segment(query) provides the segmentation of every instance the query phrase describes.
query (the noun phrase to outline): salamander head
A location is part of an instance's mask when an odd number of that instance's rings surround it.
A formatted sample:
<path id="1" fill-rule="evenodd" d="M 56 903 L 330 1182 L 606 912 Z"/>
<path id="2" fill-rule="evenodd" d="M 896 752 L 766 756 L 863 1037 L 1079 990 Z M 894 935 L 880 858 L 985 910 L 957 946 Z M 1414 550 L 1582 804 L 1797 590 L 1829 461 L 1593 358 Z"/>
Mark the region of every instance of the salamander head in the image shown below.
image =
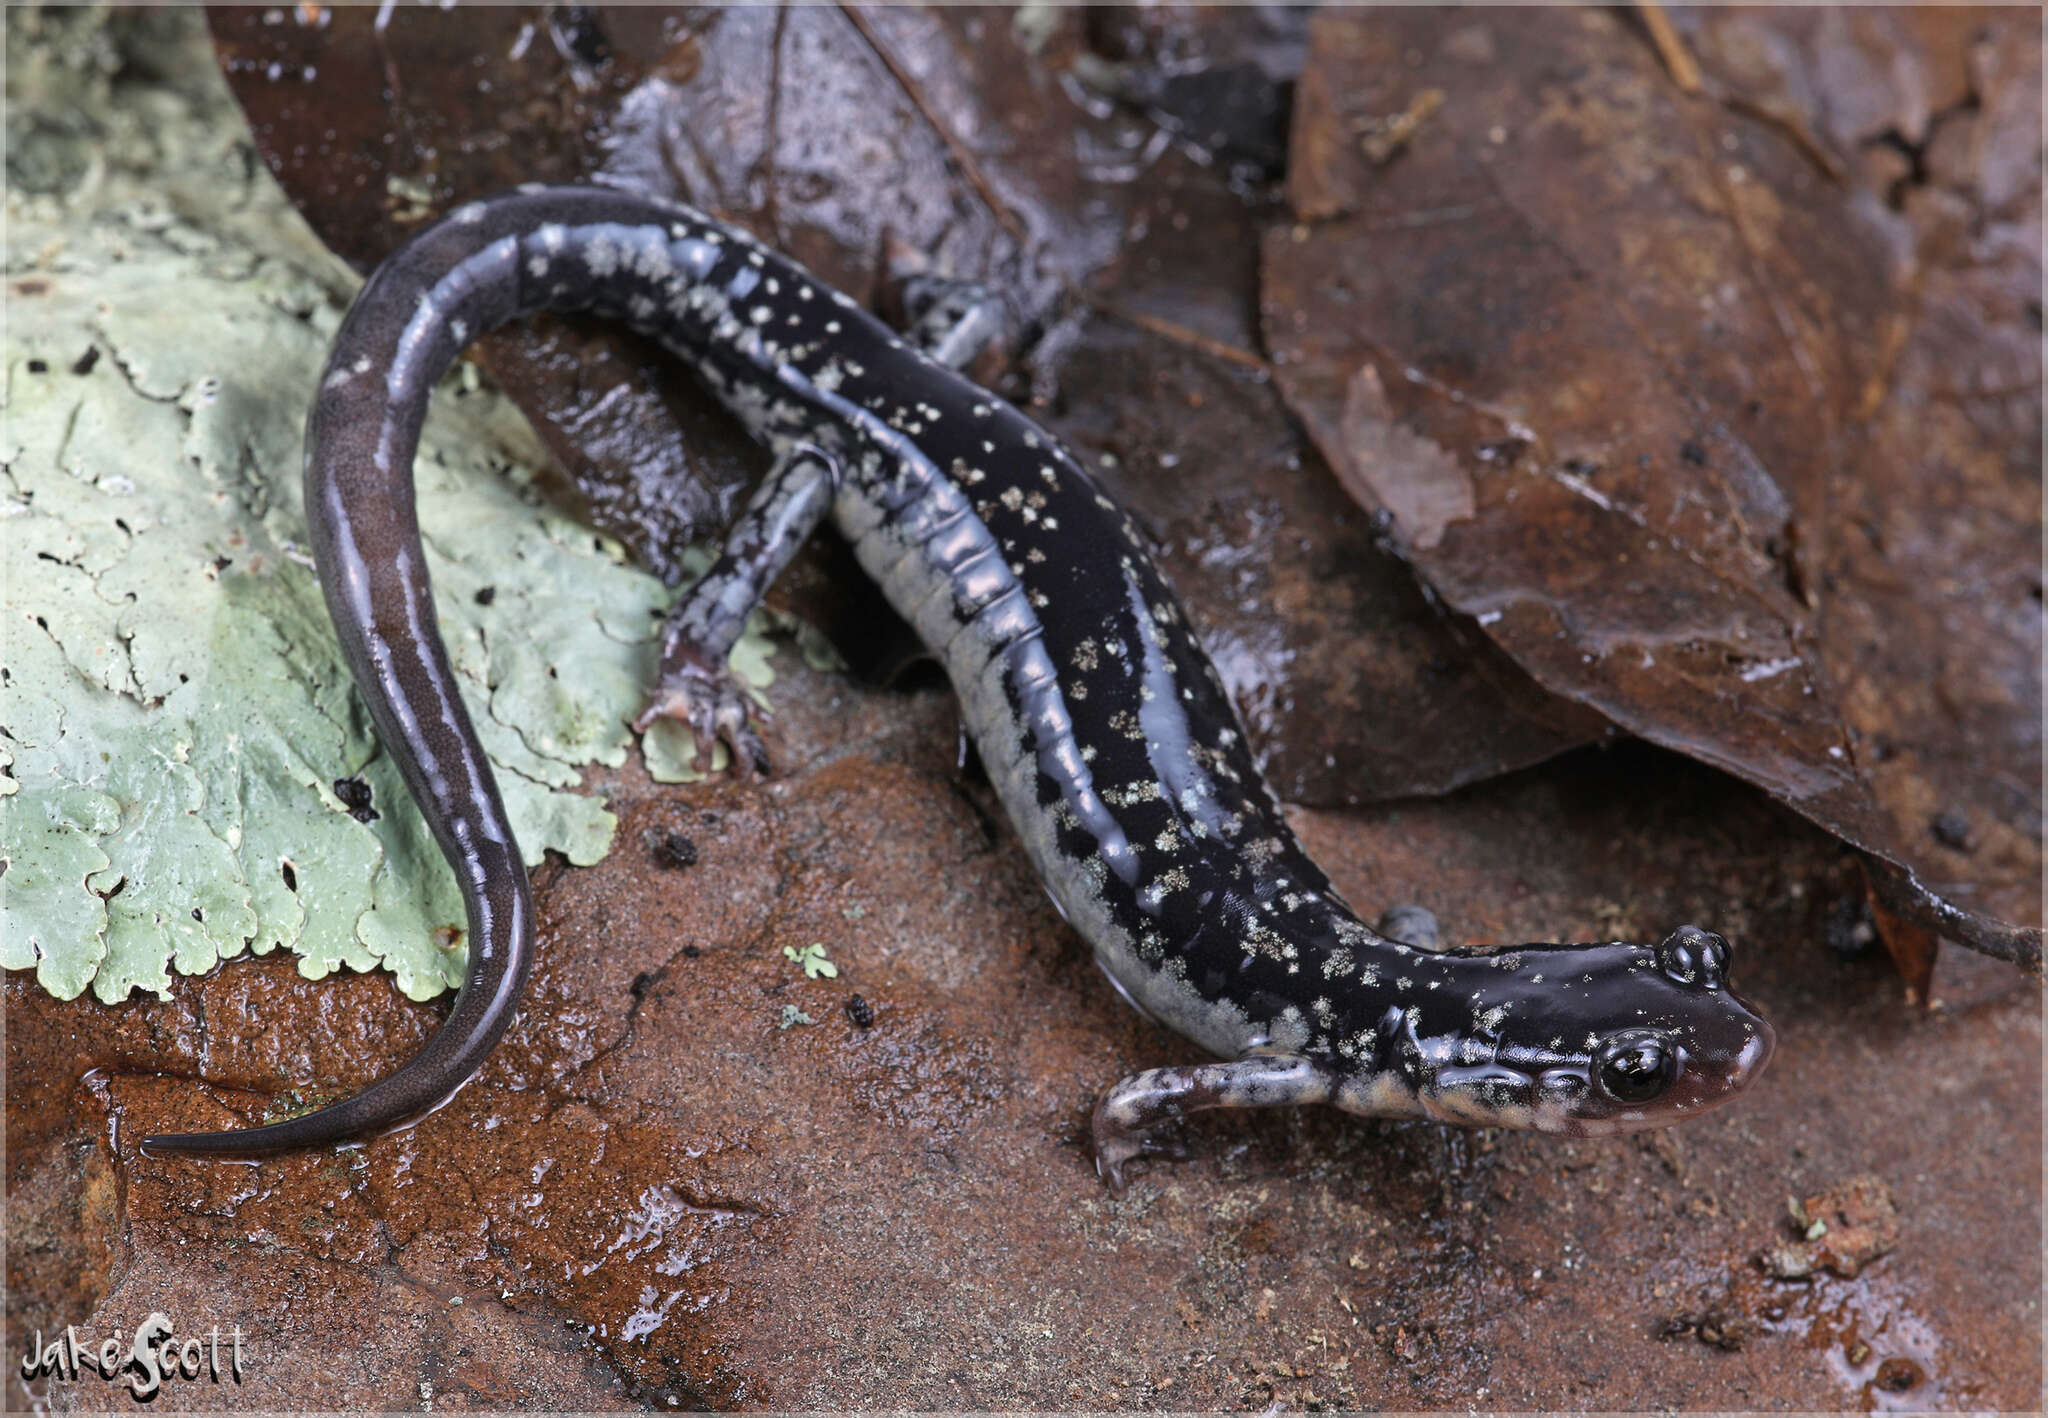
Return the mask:
<path id="1" fill-rule="evenodd" d="M 1577 1135 L 1597 1135 L 1657 1128 L 1703 1113 L 1732 1099 L 1761 1073 L 1775 1048 L 1774 1030 L 1727 987 L 1729 948 L 1723 937 L 1684 925 L 1655 947 L 1629 944 L 1529 946 L 1485 955 L 1456 955 L 1457 986 L 1475 1024 L 1431 1038 L 1426 1011 L 1411 1032 L 1421 1110 L 1443 1122 L 1506 1126 Z"/>

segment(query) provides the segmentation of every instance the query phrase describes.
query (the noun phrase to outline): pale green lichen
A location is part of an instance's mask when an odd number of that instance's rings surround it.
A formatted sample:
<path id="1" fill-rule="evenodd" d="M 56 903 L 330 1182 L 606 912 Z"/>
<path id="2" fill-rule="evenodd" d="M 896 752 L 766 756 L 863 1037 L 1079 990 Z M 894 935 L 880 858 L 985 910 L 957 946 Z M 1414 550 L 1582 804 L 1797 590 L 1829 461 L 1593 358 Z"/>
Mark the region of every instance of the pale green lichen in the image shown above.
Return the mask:
<path id="1" fill-rule="evenodd" d="M 815 942 L 805 946 L 800 950 L 794 946 L 784 946 L 783 953 L 787 959 L 799 966 L 807 979 L 836 978 L 839 974 L 839 967 L 829 959 L 828 949 L 824 944 Z"/>
<path id="2" fill-rule="evenodd" d="M 300 425 L 347 286 L 266 177 L 224 194 L 193 178 L 192 163 L 220 175 L 232 106 L 200 63 L 182 67 L 184 90 L 108 91 L 105 120 L 118 161 L 49 162 L 54 191 L 10 190 L 0 515 L 6 574 L 0 655 L 0 960 L 68 999 L 88 988 L 110 1002 L 246 951 L 292 950 L 306 976 L 383 966 L 417 999 L 460 982 L 462 912 L 455 884 L 355 698 L 301 540 Z M 541 454 L 515 410 L 468 372 L 438 393 L 415 472 L 442 630 L 529 863 L 550 848 L 586 864 L 608 851 L 614 820 L 601 802 L 577 792 L 580 764 L 622 764 L 655 655 L 651 635 L 672 595 L 607 542 L 541 505 L 527 484 Z M 649 738 L 647 764 L 661 779 L 691 779 L 689 734 L 672 724 Z M 750 685 L 770 680 L 758 626 L 734 657 Z M 358 822 L 336 792 L 337 781 L 367 783 L 376 819 Z M 34 98 L 9 91 L 11 126 Z"/>

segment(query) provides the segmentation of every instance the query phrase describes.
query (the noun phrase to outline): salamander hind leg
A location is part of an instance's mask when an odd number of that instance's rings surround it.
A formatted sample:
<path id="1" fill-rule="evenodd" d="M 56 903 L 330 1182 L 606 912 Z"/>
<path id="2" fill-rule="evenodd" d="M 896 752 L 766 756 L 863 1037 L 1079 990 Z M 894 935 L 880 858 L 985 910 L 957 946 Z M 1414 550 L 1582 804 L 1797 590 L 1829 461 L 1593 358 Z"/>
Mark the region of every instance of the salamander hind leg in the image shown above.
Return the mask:
<path id="1" fill-rule="evenodd" d="M 885 252 L 891 279 L 896 282 L 905 338 L 919 350 L 947 368 L 964 371 L 984 351 L 1004 336 L 1007 322 L 1002 298 L 978 282 L 936 274 L 923 252 L 893 239 Z"/>
<path id="2" fill-rule="evenodd" d="M 781 456 L 733 525 L 718 560 L 671 611 L 665 624 L 659 679 L 634 726 L 642 734 L 659 718 L 672 718 L 691 728 L 698 767 L 705 767 L 715 742 L 725 741 L 736 765 L 758 774 L 768 771 L 767 752 L 752 724 L 756 712 L 746 688 L 732 672 L 728 659 L 746 622 L 769 587 L 820 522 L 830 505 L 838 478 L 837 466 L 828 455 L 810 445 L 798 445 Z"/>
<path id="3" fill-rule="evenodd" d="M 1003 334 L 1004 319 L 1002 301 L 979 284 L 923 275 L 906 282 L 903 298 L 911 323 L 905 335 L 917 347 L 948 368 L 964 370 Z"/>
<path id="4" fill-rule="evenodd" d="M 1304 1057 L 1285 1055 L 1258 1055 L 1228 1062 L 1156 1069 L 1132 1075 L 1103 1094 L 1094 1111 L 1092 1124 L 1097 1170 L 1114 1195 L 1122 1195 L 1125 1188 L 1124 1164 L 1140 1156 L 1175 1155 L 1176 1148 L 1153 1139 L 1153 1129 L 1203 1109 L 1295 1106 L 1327 1102 L 1335 1093 L 1336 1081 L 1323 1067 Z"/>

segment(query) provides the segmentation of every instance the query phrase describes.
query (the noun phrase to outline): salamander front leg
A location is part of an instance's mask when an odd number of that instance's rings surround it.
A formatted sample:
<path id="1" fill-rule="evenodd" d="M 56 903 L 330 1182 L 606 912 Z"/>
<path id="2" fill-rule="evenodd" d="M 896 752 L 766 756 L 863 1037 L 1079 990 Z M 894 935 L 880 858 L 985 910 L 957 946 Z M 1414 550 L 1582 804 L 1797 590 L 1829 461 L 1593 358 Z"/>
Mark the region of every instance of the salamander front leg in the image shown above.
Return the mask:
<path id="1" fill-rule="evenodd" d="M 718 560 L 669 613 L 664 630 L 660 676 L 646 707 L 633 723 L 643 734 L 658 717 L 674 718 L 692 729 L 698 767 L 707 766 L 713 742 L 724 739 L 735 761 L 760 774 L 768 771 L 766 750 L 749 722 L 753 711 L 747 690 L 731 671 L 728 658 L 747 620 L 771 584 L 818 525 L 831 503 L 838 479 L 837 466 L 826 453 L 810 445 L 796 445 L 781 456 L 734 523 Z"/>
<path id="2" fill-rule="evenodd" d="M 1171 1154 L 1174 1149 L 1151 1138 L 1152 1129 L 1198 1110 L 1218 1108 L 1293 1106 L 1327 1102 L 1335 1093 L 1336 1080 L 1318 1064 L 1300 1056 L 1260 1055 L 1222 1063 L 1154 1069 L 1131 1076 L 1103 1094 L 1093 1113 L 1093 1133 L 1097 1170 L 1115 1196 L 1124 1194 L 1124 1164 L 1139 1156 Z"/>

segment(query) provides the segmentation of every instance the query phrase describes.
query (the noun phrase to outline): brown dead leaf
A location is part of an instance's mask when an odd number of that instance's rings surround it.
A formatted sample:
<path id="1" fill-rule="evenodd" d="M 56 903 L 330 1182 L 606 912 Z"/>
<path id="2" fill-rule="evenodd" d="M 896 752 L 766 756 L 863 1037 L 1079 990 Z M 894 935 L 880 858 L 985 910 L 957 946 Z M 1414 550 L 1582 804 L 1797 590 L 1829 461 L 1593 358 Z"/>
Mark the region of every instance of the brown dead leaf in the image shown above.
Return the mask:
<path id="1" fill-rule="evenodd" d="M 1897 382 L 1918 342 L 1979 330 L 2010 298 L 1968 304 L 1968 280 L 1910 280 L 1910 233 L 1867 193 L 1836 186 L 1783 127 L 1674 90 L 1639 30 L 1608 10 L 1330 11 L 1317 13 L 1297 111 L 1289 196 L 1298 210 L 1346 212 L 1340 220 L 1268 233 L 1264 328 L 1282 390 L 1353 495 L 1389 516 L 1396 544 L 1439 596 L 1475 621 L 1546 688 L 1597 709 L 1623 728 L 1748 778 L 1872 856 L 1894 911 L 1981 950 L 2039 969 L 2038 911 L 2038 587 L 2038 483 L 2026 474 L 2038 442 L 2038 368 L 2015 342 L 1992 342 L 2005 376 L 1952 392 L 1959 417 L 1921 428 L 1917 445 L 1884 431 L 1926 403 Z M 1987 785 L 1958 799 L 2000 823 L 2000 856 L 1935 851 L 1923 827 L 1956 773 Z M 1351 148 L 1356 118 L 1397 109 L 1425 86 L 1450 96 L 1397 160 L 1376 167 Z M 2038 229 L 2038 187 L 2007 183 L 2015 234 Z M 2018 284 L 2018 236 L 1976 256 Z M 1983 553 L 1931 583 L 1914 573 L 1967 548 Z M 1870 606 L 1877 646 L 1848 629 Z M 1881 565 L 1903 543 L 1906 577 Z M 1886 597 L 1857 593 L 1857 578 L 1883 582 Z"/>

